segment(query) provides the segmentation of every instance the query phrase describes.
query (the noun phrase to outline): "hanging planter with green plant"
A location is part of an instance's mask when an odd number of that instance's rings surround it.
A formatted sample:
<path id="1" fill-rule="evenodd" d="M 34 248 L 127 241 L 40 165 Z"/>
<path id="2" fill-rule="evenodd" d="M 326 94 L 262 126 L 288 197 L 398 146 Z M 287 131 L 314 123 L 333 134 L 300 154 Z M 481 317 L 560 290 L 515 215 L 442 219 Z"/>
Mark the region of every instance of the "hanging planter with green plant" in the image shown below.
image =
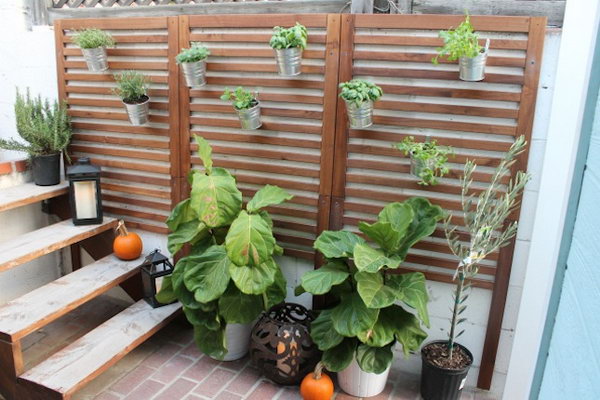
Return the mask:
<path id="1" fill-rule="evenodd" d="M 274 32 L 269 44 L 275 51 L 275 56 L 278 68 L 279 75 L 284 76 L 296 76 L 301 74 L 302 54 L 307 46 L 308 35 L 306 27 L 296 21 L 295 26 L 288 28 L 283 28 L 278 26 L 273 28 Z"/>
<path id="2" fill-rule="evenodd" d="M 73 41 L 81 50 L 89 70 L 96 72 L 102 72 L 108 69 L 107 55 L 106 48 L 115 46 L 116 42 L 109 33 L 96 28 L 91 28 L 76 32 L 73 37 Z"/>
<path id="3" fill-rule="evenodd" d="M 339 96 L 345 101 L 350 128 L 355 129 L 362 129 L 370 127 L 373 123 L 372 119 L 373 113 L 373 102 L 378 100 L 383 94 L 382 89 L 373 83 L 368 81 L 356 79 L 339 84 L 341 91 Z"/>
<path id="4" fill-rule="evenodd" d="M 437 178 L 442 177 L 448 173 L 449 169 L 447 166 L 448 156 L 453 154 L 452 147 L 437 145 L 437 140 L 427 140 L 424 142 L 416 142 L 413 136 L 409 136 L 404 138 L 402 142 L 394 144 L 394 147 L 410 157 L 411 166 L 410 173 L 414 176 L 419 178 L 418 184 L 426 186 L 431 185 L 436 185 L 438 182 Z"/>
<path id="5" fill-rule="evenodd" d="M 60 156 L 70 142 L 72 134 L 70 119 L 65 105 L 56 101 L 51 105 L 48 99 L 44 100 L 39 96 L 32 99 L 28 88 L 24 97 L 17 88 L 14 108 L 18 135 L 27 143 L 11 139 L 0 139 L 0 149 L 27 152 L 32 168 L 33 179 L 36 185 L 44 186 L 57 185 L 60 181 Z"/>
<path id="6" fill-rule="evenodd" d="M 231 101 L 232 104 L 238 115 L 242 129 L 251 130 L 259 129 L 262 126 L 261 117 L 260 103 L 257 99 L 258 94 L 250 92 L 242 87 L 237 87 L 234 92 L 227 88 L 226 88 L 223 94 L 220 98 L 225 101 Z"/>
<path id="7" fill-rule="evenodd" d="M 204 165 L 204 171 L 193 170 L 189 177 L 191 185 L 191 195 L 174 208 L 166 223 L 171 232 L 168 236 L 168 249 L 174 257 L 185 245 L 189 245 L 189 254 L 177 261 L 173 274 L 165 279 L 157 298 L 161 303 L 167 304 L 175 300 L 181 301 L 186 318 L 194 327 L 194 338 L 200 350 L 211 357 L 221 360 L 232 360 L 240 358 L 246 354 L 249 345 L 251 324 L 262 312 L 283 301 L 286 295 L 286 280 L 273 257 L 284 252 L 277 244 L 272 231 L 273 223 L 265 208 L 289 200 L 294 197 L 277 186 L 266 185 L 256 193 L 243 210 L 242 203 L 242 193 L 238 190 L 235 179 L 226 169 L 213 167 L 212 149 L 204 138 L 195 135 L 199 155 Z"/>
<path id="8" fill-rule="evenodd" d="M 199 43 L 193 43 L 190 48 L 184 49 L 176 56 L 176 61 L 181 67 L 188 87 L 199 87 L 206 84 L 206 58 L 210 55 L 210 51 L 204 46 Z"/>
<path id="9" fill-rule="evenodd" d="M 305 291 L 317 295 L 329 295 L 336 304 L 331 308 L 323 310 L 311 326 L 311 338 L 323 352 L 322 362 L 329 371 L 338 372 L 338 380 L 342 389 L 351 395 L 359 397 L 375 396 L 383 390 L 393 358 L 393 348 L 396 343 L 401 344 L 405 355 L 418 350 L 422 342 L 427 336 L 421 325 L 430 326 L 427 306 L 428 298 L 424 275 L 419 272 L 399 274 L 394 272 L 404 261 L 410 248 L 421 239 L 430 235 L 444 214 L 441 208 L 430 203 L 427 199 L 417 197 L 401 202 L 390 203 L 383 208 L 374 224 L 359 222 L 359 230 L 379 247 L 374 247 L 356 234 L 346 231 L 323 231 L 313 245 L 325 257 L 325 264 L 318 269 L 304 274 L 296 291 L 297 296 Z"/>
<path id="10" fill-rule="evenodd" d="M 433 64 L 437 64 L 440 57 L 445 57 L 450 61 L 459 60 L 459 76 L 461 80 L 468 81 L 480 81 L 484 79 L 485 75 L 485 68 L 490 42 L 487 38 L 485 48 L 479 44 L 479 38 L 478 34 L 474 32 L 474 28 L 470 22 L 470 16 L 467 14 L 464 21 L 454 30 L 440 31 L 439 35 L 444 41 L 444 46 L 437 49 L 438 53 L 432 60 Z"/>
<path id="11" fill-rule="evenodd" d="M 145 125 L 149 119 L 149 103 L 150 99 L 147 94 L 148 88 L 148 80 L 146 76 L 136 71 L 125 71 L 115 76 L 117 87 L 112 91 L 121 98 L 126 108 L 131 124 L 135 126 Z"/>

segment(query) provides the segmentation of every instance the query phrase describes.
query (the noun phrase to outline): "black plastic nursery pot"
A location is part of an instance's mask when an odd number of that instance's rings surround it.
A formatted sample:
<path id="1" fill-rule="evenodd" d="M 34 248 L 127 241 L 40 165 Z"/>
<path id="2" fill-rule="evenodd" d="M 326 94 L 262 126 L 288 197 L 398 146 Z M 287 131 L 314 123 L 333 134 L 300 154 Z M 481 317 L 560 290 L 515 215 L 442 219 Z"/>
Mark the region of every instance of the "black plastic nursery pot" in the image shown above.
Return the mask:
<path id="1" fill-rule="evenodd" d="M 460 399 L 466 380 L 467 375 L 473 361 L 472 353 L 466 348 L 458 343 L 454 345 L 460 347 L 469 357 L 471 361 L 467 366 L 460 370 L 442 368 L 432 364 L 426 357 L 425 352 L 426 348 L 431 345 L 441 343 L 446 343 L 446 341 L 435 341 L 427 344 L 421 349 L 422 363 L 421 382 L 420 389 L 421 395 L 424 400 L 455 400 Z"/>
<path id="2" fill-rule="evenodd" d="M 61 153 L 56 153 L 56 154 L 36 156 L 32 157 L 31 162 L 33 179 L 35 184 L 41 186 L 48 186 L 60 184 L 60 159 Z"/>

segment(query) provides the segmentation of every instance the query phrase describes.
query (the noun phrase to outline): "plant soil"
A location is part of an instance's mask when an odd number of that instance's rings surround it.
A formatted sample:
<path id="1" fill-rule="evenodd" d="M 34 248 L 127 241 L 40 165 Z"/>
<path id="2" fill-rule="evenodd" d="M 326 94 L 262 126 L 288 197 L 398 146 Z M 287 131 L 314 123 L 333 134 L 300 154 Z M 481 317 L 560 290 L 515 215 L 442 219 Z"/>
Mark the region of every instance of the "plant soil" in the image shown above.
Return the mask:
<path id="1" fill-rule="evenodd" d="M 127 101 L 123 100 L 124 103 L 129 104 L 142 104 L 149 100 L 149 97 L 146 95 L 140 98 L 135 101 Z"/>
<path id="2" fill-rule="evenodd" d="M 253 101 L 249 107 L 242 109 L 238 109 L 238 108 L 234 106 L 235 109 L 238 110 L 248 110 L 252 108 L 253 108 L 259 104 L 260 103 L 256 100 L 253 100 Z"/>
<path id="3" fill-rule="evenodd" d="M 446 343 L 432 343 L 423 348 L 423 352 L 428 362 L 437 367 L 449 370 L 460 370 L 472 364 L 472 360 L 460 346 L 455 346 L 453 353 L 453 357 L 451 359 L 448 357 L 449 351 Z"/>

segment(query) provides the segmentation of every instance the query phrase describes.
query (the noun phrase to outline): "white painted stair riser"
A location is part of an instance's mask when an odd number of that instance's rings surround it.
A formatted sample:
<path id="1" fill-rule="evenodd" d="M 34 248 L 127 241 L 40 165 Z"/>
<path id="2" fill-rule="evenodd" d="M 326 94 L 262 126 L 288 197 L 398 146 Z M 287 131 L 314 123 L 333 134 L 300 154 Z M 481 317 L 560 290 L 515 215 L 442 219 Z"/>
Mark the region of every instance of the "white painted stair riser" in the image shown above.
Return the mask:
<path id="1" fill-rule="evenodd" d="M 384 390 L 388 377 L 391 365 L 383 373 L 379 374 L 369 373 L 362 370 L 354 357 L 351 363 L 346 369 L 338 372 L 338 382 L 343 391 L 355 397 L 369 397 L 378 395 Z"/>
<path id="2" fill-rule="evenodd" d="M 232 361 L 240 359 L 248 353 L 251 333 L 253 324 L 228 324 L 225 332 L 228 350 L 228 351 L 223 360 L 224 361 Z"/>

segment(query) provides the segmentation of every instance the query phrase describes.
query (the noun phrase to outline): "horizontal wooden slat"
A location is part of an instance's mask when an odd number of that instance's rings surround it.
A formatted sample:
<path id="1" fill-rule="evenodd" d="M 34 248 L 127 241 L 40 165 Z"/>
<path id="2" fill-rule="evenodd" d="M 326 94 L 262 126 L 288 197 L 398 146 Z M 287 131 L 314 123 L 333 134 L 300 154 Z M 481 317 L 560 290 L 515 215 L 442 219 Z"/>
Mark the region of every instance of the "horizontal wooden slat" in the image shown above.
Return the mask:
<path id="1" fill-rule="evenodd" d="M 242 57 L 246 58 L 250 57 L 265 58 L 274 58 L 274 50 L 267 48 L 229 48 L 215 48 L 209 47 L 212 56 L 217 57 Z M 310 59 L 322 59 L 326 56 L 324 50 L 312 50 L 308 49 L 303 51 L 303 58 Z"/>
<path id="2" fill-rule="evenodd" d="M 108 63 L 109 69 L 114 70 L 167 70 L 169 64 L 165 62 L 133 61 L 110 61 L 109 59 Z M 64 61 L 64 68 L 81 69 L 87 69 L 87 64 L 83 61 Z"/>
<path id="3" fill-rule="evenodd" d="M 423 87 L 415 86 L 393 85 L 383 84 L 379 85 L 385 93 L 400 95 L 414 95 L 449 98 L 462 98 L 483 100 L 510 101 L 516 102 L 520 101 L 521 96 L 520 92 L 515 92 L 491 90 L 463 89 L 448 87 Z"/>
<path id="4" fill-rule="evenodd" d="M 168 43 L 168 36 L 165 34 L 156 34 L 138 35 L 140 34 L 132 35 L 114 34 L 112 36 L 116 43 Z M 73 43 L 73 36 L 63 36 L 63 43 Z"/>
<path id="5" fill-rule="evenodd" d="M 120 108 L 124 107 L 122 101 L 118 100 L 112 100 L 96 98 L 82 98 L 68 97 L 66 102 L 70 105 L 86 106 L 95 107 L 103 107 Z M 150 109 L 154 109 L 167 110 L 170 105 L 166 102 L 155 102 L 151 101 L 149 104 Z"/>
<path id="6" fill-rule="evenodd" d="M 228 63 L 214 62 L 207 62 L 207 71 L 224 71 L 228 72 L 232 71 L 237 72 L 262 72 L 277 73 L 277 67 L 274 60 L 269 64 L 245 63 L 238 63 L 232 62 Z M 301 65 L 301 72 L 305 74 L 322 74 L 324 71 L 324 67 L 316 65 Z"/>
<path id="7" fill-rule="evenodd" d="M 488 117 L 497 118 L 516 119 L 519 111 L 515 109 L 456 105 L 448 104 L 418 102 L 381 100 L 376 102 L 376 108 L 381 109 L 412 112 L 424 112 L 440 114 L 446 114 Z"/>
<path id="8" fill-rule="evenodd" d="M 125 193 L 147 196 L 164 199 L 170 199 L 170 193 L 167 191 L 162 191 L 154 189 L 133 186 L 131 185 L 124 185 L 104 182 L 102 185 L 103 190 Z"/>
<path id="9" fill-rule="evenodd" d="M 232 168 L 253 171 L 268 172 L 278 174 L 310 177 L 319 178 L 319 171 L 305 168 L 283 166 L 283 165 L 268 164 L 251 162 L 220 159 L 215 159 L 214 162 L 215 166 L 226 168 Z M 201 165 L 201 160 L 197 157 L 191 157 L 192 164 Z"/>
<path id="10" fill-rule="evenodd" d="M 293 124 L 269 122 L 267 121 L 262 121 L 262 125 L 260 129 L 263 130 L 304 133 L 309 134 L 317 135 L 321 134 L 321 126 Z M 240 123 L 238 119 L 216 118 L 209 118 L 191 117 L 190 120 L 191 124 L 204 126 L 217 127 L 240 128 Z"/>
<path id="11" fill-rule="evenodd" d="M 419 36 L 384 35 L 372 34 L 363 34 L 359 33 L 354 36 L 354 43 L 359 44 L 393 45 L 404 46 L 415 46 L 424 47 L 428 46 L 435 47 L 441 47 L 443 44 L 443 40 L 437 37 Z M 517 50 L 527 50 L 527 40 L 511 39 L 494 39 L 490 41 L 490 49 Z M 485 39 L 480 39 L 480 44 L 485 46 Z"/>
<path id="12" fill-rule="evenodd" d="M 158 128 L 147 126 L 118 125 L 81 122 L 75 122 L 71 124 L 74 129 L 92 131 L 100 131 L 122 133 L 134 133 L 148 135 L 165 136 L 169 136 L 169 130 L 164 128 Z"/>
<path id="13" fill-rule="evenodd" d="M 102 170 L 102 177 L 121 181 L 141 183 L 161 186 L 165 187 L 169 187 L 170 183 L 170 180 L 166 178 L 160 178 L 152 176 L 146 175 L 138 175 L 120 172 Z"/>
<path id="14" fill-rule="evenodd" d="M 446 30 L 459 25 L 464 19 L 464 15 L 446 15 L 424 14 L 420 15 L 410 14 L 406 15 L 358 14 L 355 23 L 355 28 L 365 28 L 396 29 L 400 27 L 403 29 L 419 29 Z M 511 32 L 528 32 L 530 18 L 517 16 L 488 16 L 472 15 L 471 22 L 477 31 Z"/>
<path id="15" fill-rule="evenodd" d="M 399 78 L 448 80 L 455 80 L 459 74 L 458 71 L 447 71 L 426 69 L 414 70 L 416 69 L 394 68 L 368 67 L 354 67 L 353 70 L 354 75 L 377 76 Z M 486 73 L 484 82 L 494 83 L 517 84 L 523 84 L 523 75 Z"/>
<path id="16" fill-rule="evenodd" d="M 101 119 L 120 121 L 130 121 L 126 112 L 106 112 L 98 111 L 78 110 L 68 109 L 68 114 L 72 117 L 82 118 Z M 169 117 L 164 115 L 158 115 L 150 113 L 149 116 L 149 121 L 159 123 L 169 123 Z"/>
<path id="17" fill-rule="evenodd" d="M 326 26 L 327 18 L 327 14 L 283 14 L 279 15 L 275 14 L 268 15 L 268 19 L 263 15 L 257 14 L 253 15 L 235 14 L 224 14 L 220 15 L 189 15 L 189 22 L 190 28 L 217 28 L 230 26 L 240 28 L 271 28 L 276 25 L 281 26 L 293 26 L 297 21 L 309 28 L 321 28 Z"/>
<path id="18" fill-rule="evenodd" d="M 114 95 L 112 88 L 108 87 L 81 86 L 74 85 L 66 85 L 65 90 L 68 93 L 91 94 Z M 151 98 L 154 97 L 168 97 L 168 90 L 164 89 L 149 89 L 148 94 Z"/>
<path id="19" fill-rule="evenodd" d="M 190 34 L 190 42 L 235 42 L 258 43 L 268 43 L 273 35 L 271 34 L 265 34 L 255 33 L 251 34 L 235 33 L 224 32 L 222 33 L 194 33 Z M 309 33 L 308 43 L 325 43 L 327 39 L 325 35 Z"/>
<path id="20" fill-rule="evenodd" d="M 253 86 L 276 87 L 298 89 L 323 89 L 323 82 L 310 80 L 292 79 L 262 78 L 226 77 L 207 76 L 207 83 L 211 85 L 238 86 Z M 259 92 L 259 99 L 263 99 L 262 98 Z"/>
<path id="21" fill-rule="evenodd" d="M 301 109 L 265 107 L 261 104 L 261 115 L 270 116 L 274 116 L 294 118 L 321 119 L 322 117 L 322 113 L 318 111 L 305 110 Z M 213 112 L 231 114 L 237 114 L 234 108 L 228 104 L 202 104 L 194 103 L 190 105 L 190 111 L 203 112 Z"/>
<path id="22" fill-rule="evenodd" d="M 159 149 L 169 149 L 169 143 L 165 141 L 136 138 L 131 138 L 115 136 L 106 136 L 90 134 L 85 134 L 75 133 L 72 137 L 72 141 L 89 142 L 131 146 L 135 146 Z"/>
<path id="23" fill-rule="evenodd" d="M 431 63 L 432 59 L 436 55 L 433 53 L 418 53 L 371 51 L 357 50 L 359 51 L 354 51 L 353 56 L 355 60 L 395 61 L 404 62 Z M 525 63 L 525 58 L 521 57 L 504 57 L 488 56 L 487 61 L 487 65 L 492 66 L 515 67 L 524 67 Z M 441 64 L 456 64 L 458 61 L 450 61 L 445 58 L 439 58 L 438 61 Z"/>
<path id="24" fill-rule="evenodd" d="M 101 82 L 115 82 L 114 76 L 110 74 L 92 73 L 66 73 L 64 76 L 66 81 L 78 81 Z M 168 76 L 146 75 L 146 77 L 150 82 L 155 83 L 168 83 Z M 69 100 L 68 104 L 72 104 Z M 122 106 L 122 102 L 121 104 L 118 106 Z M 152 102 L 151 105 L 152 108 Z"/>
<path id="25" fill-rule="evenodd" d="M 120 207 L 116 207 L 104 205 L 103 210 L 108 213 L 111 213 L 117 215 L 122 215 L 144 219 L 145 219 L 157 222 L 162 222 L 166 221 L 167 217 L 163 215 L 142 211 L 124 208 Z"/>
<path id="26" fill-rule="evenodd" d="M 203 137 L 208 140 L 215 140 L 240 143 L 250 143 L 274 145 L 316 149 L 320 149 L 320 142 L 313 140 L 306 140 L 272 136 L 267 136 L 258 134 L 254 135 L 244 134 L 236 134 L 230 133 L 224 134 L 220 132 L 213 132 L 196 130 L 191 132 Z M 197 151 L 197 145 L 193 142 L 191 145 L 191 151 L 193 152 Z"/>
<path id="27" fill-rule="evenodd" d="M 316 104 L 323 104 L 323 97 L 321 96 L 296 94 L 292 93 L 267 93 L 263 92 L 259 94 L 259 99 L 264 101 L 285 102 L 297 103 Z M 198 97 L 218 99 L 224 92 L 196 89 L 190 89 L 190 97 Z"/>
<path id="28" fill-rule="evenodd" d="M 147 57 L 165 57 L 169 54 L 167 49 L 144 48 L 107 48 L 107 56 L 114 56 Z M 67 48 L 62 52 L 67 56 L 83 56 L 81 49 L 77 48 Z"/>
<path id="29" fill-rule="evenodd" d="M 145 17 L 143 18 L 127 18 L 126 24 L 117 18 L 110 19 L 108 18 L 72 19 L 65 19 L 61 21 L 62 27 L 65 30 L 81 30 L 87 28 L 92 28 L 116 30 L 133 30 L 156 29 L 167 28 L 167 17 Z"/>
<path id="30" fill-rule="evenodd" d="M 163 203 L 135 198 L 120 196 L 109 194 L 102 194 L 103 201 L 117 203 L 121 203 L 158 210 L 171 211 L 171 207 L 170 203 Z"/>
<path id="31" fill-rule="evenodd" d="M 420 118 L 392 117 L 388 116 L 374 115 L 373 122 L 377 124 L 393 125 L 398 126 L 435 129 L 483 133 L 516 136 L 516 126 L 487 124 L 483 123 L 458 122 L 443 120 L 436 120 Z"/>

